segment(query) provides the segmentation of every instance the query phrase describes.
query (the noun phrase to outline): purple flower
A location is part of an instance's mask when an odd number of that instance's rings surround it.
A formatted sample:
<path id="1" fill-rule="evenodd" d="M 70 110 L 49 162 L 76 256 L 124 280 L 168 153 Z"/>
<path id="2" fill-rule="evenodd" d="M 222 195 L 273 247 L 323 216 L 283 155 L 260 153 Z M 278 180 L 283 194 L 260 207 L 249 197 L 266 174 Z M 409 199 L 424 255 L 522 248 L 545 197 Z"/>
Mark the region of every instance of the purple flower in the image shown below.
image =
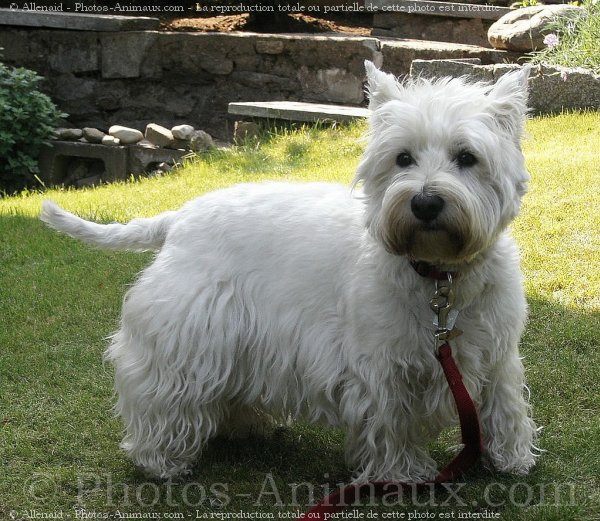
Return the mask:
<path id="1" fill-rule="evenodd" d="M 559 44 L 559 36 L 554 33 L 548 33 L 544 38 L 543 42 L 549 49 L 553 49 L 555 47 Z"/>
<path id="2" fill-rule="evenodd" d="M 568 75 L 567 71 L 563 70 L 562 70 L 560 74 L 560 79 L 561 77 L 562 81 L 567 81 L 568 77 Z"/>

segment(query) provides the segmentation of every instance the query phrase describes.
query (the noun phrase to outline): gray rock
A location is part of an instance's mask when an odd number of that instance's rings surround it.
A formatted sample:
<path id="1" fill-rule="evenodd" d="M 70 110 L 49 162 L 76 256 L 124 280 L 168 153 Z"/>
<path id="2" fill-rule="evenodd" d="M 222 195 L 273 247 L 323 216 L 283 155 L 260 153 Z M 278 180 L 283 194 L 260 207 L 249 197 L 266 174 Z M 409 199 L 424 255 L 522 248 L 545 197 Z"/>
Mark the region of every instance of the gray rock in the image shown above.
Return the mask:
<path id="1" fill-rule="evenodd" d="M 559 113 L 565 110 L 584 109 L 598 110 L 600 106 L 600 76 L 585 68 L 569 68 L 557 66 L 541 66 L 541 74 L 533 73 L 529 80 L 529 88 L 530 92 L 529 103 L 535 113 Z"/>
<path id="2" fill-rule="evenodd" d="M 49 64 L 52 69 L 61 73 L 77 73 L 98 71 L 99 67 L 99 63 L 97 43 L 97 35 L 82 32 L 80 41 L 69 43 L 64 43 L 58 38 L 52 53 L 49 57 Z"/>
<path id="3" fill-rule="evenodd" d="M 255 48 L 257 53 L 262 54 L 269 54 L 274 55 L 283 53 L 284 47 L 284 41 L 277 39 L 260 39 L 256 41 Z"/>
<path id="4" fill-rule="evenodd" d="M 173 127 L 172 127 L 171 131 L 174 138 L 178 140 L 190 140 L 195 129 L 190 125 L 178 125 Z"/>
<path id="5" fill-rule="evenodd" d="M 106 134 L 98 129 L 89 127 L 82 128 L 83 137 L 87 142 L 92 143 L 98 143 L 96 144 L 102 143 L 102 140 Z"/>
<path id="6" fill-rule="evenodd" d="M 335 67 L 323 69 L 319 69 L 315 74 L 308 66 L 302 66 L 297 73 L 297 77 L 303 89 L 309 91 L 317 93 L 314 97 L 320 101 L 333 102 L 341 104 L 358 104 L 362 102 L 364 98 L 364 93 L 363 78 L 351 73 L 347 69 Z"/>
<path id="7" fill-rule="evenodd" d="M 331 102 L 344 103 L 360 103 L 364 97 L 364 86 L 361 79 L 345 70 L 336 67 L 317 71 L 317 79 L 325 86 L 325 91 L 324 100 Z"/>
<path id="8" fill-rule="evenodd" d="M 102 140 L 101 144 L 108 146 L 117 146 L 121 144 L 120 140 L 117 138 L 111 135 L 105 135 Z"/>
<path id="9" fill-rule="evenodd" d="M 172 143 L 171 143 L 164 148 L 167 148 L 177 150 L 190 150 L 190 145 L 191 139 L 174 139 Z"/>
<path id="10" fill-rule="evenodd" d="M 543 49 L 545 46 L 543 42 L 544 36 L 553 30 L 548 26 L 558 18 L 565 17 L 576 17 L 581 15 L 586 9 L 577 6 L 557 4 L 559 5 L 537 5 L 515 10 L 505 15 L 493 24 L 488 31 L 488 41 L 494 48 L 512 51 L 527 52 Z"/>
<path id="11" fill-rule="evenodd" d="M 154 149 L 158 148 L 156 145 L 145 139 L 143 139 L 136 144 L 137 146 L 150 149 Z"/>
<path id="12" fill-rule="evenodd" d="M 142 76 L 144 64 L 158 36 L 158 32 L 151 32 L 124 32 L 113 34 L 105 34 L 100 37 L 101 49 L 101 68 L 102 78 L 106 79 L 129 78 L 137 78 Z"/>
<path id="13" fill-rule="evenodd" d="M 139 143 L 144 137 L 141 131 L 131 128 L 118 125 L 114 125 L 109 128 L 109 135 L 118 139 L 122 145 Z"/>
<path id="14" fill-rule="evenodd" d="M 57 139 L 69 141 L 74 141 L 79 139 L 83 136 L 83 132 L 81 129 L 71 128 L 56 128 L 55 133 Z"/>
<path id="15" fill-rule="evenodd" d="M 228 75 L 233 71 L 234 67 L 234 63 L 232 60 L 225 58 L 215 59 L 209 56 L 205 56 L 202 61 L 202 68 L 208 72 L 215 75 Z"/>
<path id="16" fill-rule="evenodd" d="M 198 130 L 193 133 L 190 143 L 190 149 L 195 152 L 201 152 L 209 150 L 215 147 L 214 142 L 211 136 L 207 133 L 201 130 Z"/>
<path id="17" fill-rule="evenodd" d="M 154 123 L 151 123 L 146 126 L 145 135 L 145 139 L 150 142 L 158 146 L 162 147 L 166 147 L 172 144 L 174 140 L 171 130 L 161 126 Z"/>

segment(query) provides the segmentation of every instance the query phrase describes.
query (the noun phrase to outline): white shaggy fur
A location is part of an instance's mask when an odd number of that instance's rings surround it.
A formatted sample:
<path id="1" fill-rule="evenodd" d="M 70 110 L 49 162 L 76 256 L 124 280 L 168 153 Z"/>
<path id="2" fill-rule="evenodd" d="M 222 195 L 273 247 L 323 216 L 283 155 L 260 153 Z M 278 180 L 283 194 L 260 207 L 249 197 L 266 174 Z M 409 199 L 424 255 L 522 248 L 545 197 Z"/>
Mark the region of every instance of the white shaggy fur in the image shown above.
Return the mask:
<path id="1" fill-rule="evenodd" d="M 526 473 L 534 463 L 536 429 L 524 396 L 524 372 L 517 348 L 527 314 L 516 247 L 505 229 L 518 211 L 528 178 L 519 145 L 526 108 L 527 71 L 503 76 L 495 86 L 468 83 L 460 79 L 416 80 L 402 85 L 367 62 L 371 110 L 370 138 L 356 177 L 364 192 L 337 185 L 276 183 L 240 185 L 191 200 L 178 211 L 122 224 L 100 225 L 85 221 L 46 201 L 41 218 L 51 226 L 100 247 L 159 250 L 153 263 L 145 269 L 125 297 L 121 325 L 106 353 L 116 370 L 117 409 L 127 431 L 122 445 L 134 462 L 154 476 L 169 477 L 188 471 L 209 439 L 220 433 L 259 428 L 272 418 L 303 417 L 342 427 L 346 433 L 346 454 L 358 482 L 370 479 L 424 480 L 437 472 L 426 446 L 443 427 L 456 421 L 456 410 L 433 349 L 433 315 L 428 306 L 435 283 L 416 274 L 408 259 L 424 260 L 458 273 L 455 282 L 458 326 L 465 333 L 451 342 L 467 386 L 479 406 L 487 456 L 500 471 Z M 410 203 L 417 194 L 444 199 L 443 209 L 427 222 L 415 215 Z M 477 160 L 472 164 L 461 164 L 460 158 L 466 152 Z M 409 154 L 412 162 L 398 167 L 399 154 Z"/>

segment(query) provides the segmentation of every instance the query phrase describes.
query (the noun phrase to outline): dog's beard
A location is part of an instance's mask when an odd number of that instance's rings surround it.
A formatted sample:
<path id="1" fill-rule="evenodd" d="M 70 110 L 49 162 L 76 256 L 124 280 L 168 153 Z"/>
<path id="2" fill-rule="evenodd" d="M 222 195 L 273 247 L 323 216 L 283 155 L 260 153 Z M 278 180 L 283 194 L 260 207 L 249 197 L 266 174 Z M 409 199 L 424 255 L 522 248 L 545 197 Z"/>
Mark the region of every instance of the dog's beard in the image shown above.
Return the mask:
<path id="1" fill-rule="evenodd" d="M 432 262 L 454 261 L 459 260 L 464 249 L 464 242 L 460 236 L 454 232 L 439 226 L 423 224 L 413 222 L 409 225 L 391 221 L 380 228 L 379 237 L 386 250 L 392 254 L 401 255 L 406 255 L 414 259 Z M 416 219 L 408 217 L 408 222 Z"/>
<path id="2" fill-rule="evenodd" d="M 412 258 L 434 262 L 458 258 L 463 248 L 463 241 L 455 234 L 440 228 L 430 228 L 424 227 L 424 229 L 415 229 L 408 237 L 406 253 Z"/>
<path id="3" fill-rule="evenodd" d="M 389 190 L 383 199 L 381 208 L 376 218 L 371 224 L 371 231 L 389 253 L 400 255 L 406 255 L 414 259 L 437 263 L 453 263 L 469 261 L 492 242 L 495 235 L 489 228 L 492 223 L 477 211 L 474 205 L 467 199 L 458 195 L 459 191 L 450 191 L 443 194 L 446 204 L 442 215 L 430 222 L 423 222 L 412 214 L 410 201 L 415 194 L 413 190 Z"/>

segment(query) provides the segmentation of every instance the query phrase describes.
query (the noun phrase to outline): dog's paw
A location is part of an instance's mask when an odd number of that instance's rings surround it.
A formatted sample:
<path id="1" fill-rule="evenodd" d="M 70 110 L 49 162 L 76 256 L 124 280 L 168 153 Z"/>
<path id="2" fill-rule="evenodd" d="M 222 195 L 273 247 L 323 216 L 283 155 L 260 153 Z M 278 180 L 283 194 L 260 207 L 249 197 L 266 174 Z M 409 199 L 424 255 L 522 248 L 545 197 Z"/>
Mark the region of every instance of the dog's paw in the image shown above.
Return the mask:
<path id="1" fill-rule="evenodd" d="M 433 479 L 437 476 L 438 472 L 435 461 L 429 457 L 421 454 L 419 458 L 411 461 L 409 465 L 404 465 L 378 470 L 370 469 L 366 471 L 356 473 L 353 479 L 353 483 L 357 484 L 372 481 L 393 481 L 411 483 L 419 483 L 429 481 Z"/>
<path id="2" fill-rule="evenodd" d="M 527 475 L 535 465 L 537 456 L 533 453 L 515 457 L 505 455 L 493 454 L 488 454 L 484 461 L 484 462 L 488 468 L 492 468 L 500 472 L 521 476 Z"/>

